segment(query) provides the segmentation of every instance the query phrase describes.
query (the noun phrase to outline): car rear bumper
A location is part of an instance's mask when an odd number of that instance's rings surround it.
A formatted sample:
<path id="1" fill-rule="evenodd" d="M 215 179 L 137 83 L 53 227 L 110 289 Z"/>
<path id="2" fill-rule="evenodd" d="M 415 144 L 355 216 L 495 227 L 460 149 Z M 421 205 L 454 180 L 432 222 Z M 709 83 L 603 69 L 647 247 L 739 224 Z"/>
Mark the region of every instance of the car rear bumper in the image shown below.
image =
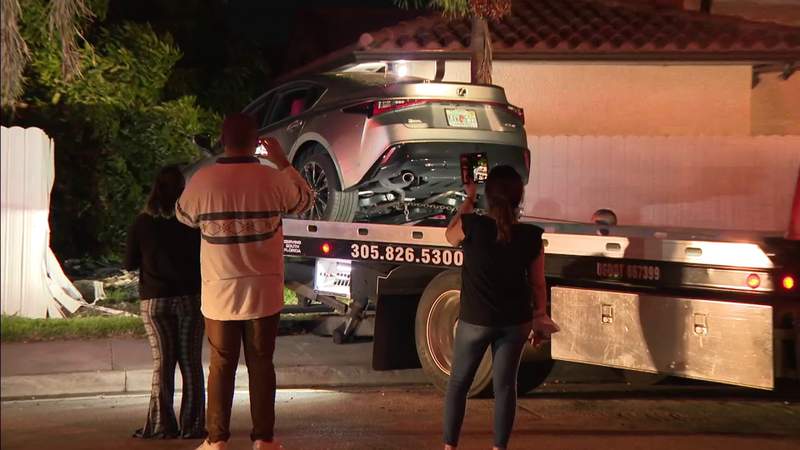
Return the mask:
<path id="1" fill-rule="evenodd" d="M 470 153 L 486 153 L 490 169 L 500 165 L 508 165 L 517 169 L 526 184 L 529 174 L 527 148 L 509 145 L 466 142 L 424 142 L 401 144 L 389 148 L 356 187 L 360 190 L 379 193 L 403 191 L 408 198 L 425 198 L 452 190 L 460 190 L 462 185 L 460 171 L 460 155 Z"/>

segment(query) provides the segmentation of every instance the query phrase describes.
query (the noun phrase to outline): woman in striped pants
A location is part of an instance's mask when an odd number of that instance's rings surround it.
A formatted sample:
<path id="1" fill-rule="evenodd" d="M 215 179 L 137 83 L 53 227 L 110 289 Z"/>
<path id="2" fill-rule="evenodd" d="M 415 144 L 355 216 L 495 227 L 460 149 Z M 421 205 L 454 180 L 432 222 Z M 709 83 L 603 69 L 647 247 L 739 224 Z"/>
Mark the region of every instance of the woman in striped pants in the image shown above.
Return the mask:
<path id="1" fill-rule="evenodd" d="M 198 231 L 182 224 L 174 218 L 175 203 L 184 189 L 184 178 L 178 166 L 167 166 L 159 172 L 145 207 L 129 230 L 125 266 L 127 270 L 140 269 L 139 293 L 141 300 L 141 313 L 154 361 L 151 397 L 145 426 L 136 431 L 134 436 L 144 438 L 205 438 L 205 397 L 202 361 L 203 318 L 200 309 L 200 274 L 199 259 L 200 239 Z M 175 369 L 179 365 L 183 384 L 179 419 L 175 414 L 173 406 Z"/>

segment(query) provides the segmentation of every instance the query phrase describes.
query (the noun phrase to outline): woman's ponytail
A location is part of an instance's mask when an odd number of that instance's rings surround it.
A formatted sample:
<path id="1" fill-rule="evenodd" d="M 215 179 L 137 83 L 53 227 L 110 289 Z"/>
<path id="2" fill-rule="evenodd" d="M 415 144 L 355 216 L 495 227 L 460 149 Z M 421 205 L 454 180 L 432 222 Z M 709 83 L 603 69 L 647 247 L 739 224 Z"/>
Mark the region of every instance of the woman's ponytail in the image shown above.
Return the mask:
<path id="1" fill-rule="evenodd" d="M 498 234 L 497 238 L 499 242 L 510 243 L 512 236 L 512 227 L 516 222 L 519 205 L 522 199 L 524 188 L 522 179 L 515 169 L 509 166 L 498 166 L 491 170 L 487 181 L 485 191 L 489 208 L 489 214 L 496 222 Z"/>

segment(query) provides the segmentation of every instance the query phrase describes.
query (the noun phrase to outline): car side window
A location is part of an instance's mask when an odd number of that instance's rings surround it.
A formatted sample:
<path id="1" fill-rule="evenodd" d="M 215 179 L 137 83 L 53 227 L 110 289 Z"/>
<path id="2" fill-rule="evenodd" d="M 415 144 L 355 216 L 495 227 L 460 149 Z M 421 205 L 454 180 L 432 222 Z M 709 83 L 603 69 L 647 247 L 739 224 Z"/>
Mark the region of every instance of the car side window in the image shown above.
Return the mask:
<path id="1" fill-rule="evenodd" d="M 307 85 L 305 86 L 289 89 L 283 92 L 277 100 L 270 116 L 269 123 L 272 124 L 300 114 L 315 104 L 316 102 L 325 91 L 320 87 L 315 85 Z"/>
<path id="2" fill-rule="evenodd" d="M 270 124 L 282 121 L 283 120 L 292 116 L 298 115 L 307 109 L 306 99 L 308 94 L 309 88 L 305 87 L 287 91 L 280 96 L 272 112 L 270 120 L 269 119 Z"/>
<path id="3" fill-rule="evenodd" d="M 255 104 L 249 107 L 245 111 L 246 113 L 254 117 L 260 128 L 266 127 L 268 116 L 271 109 L 271 105 L 276 96 L 276 92 L 272 92 L 261 99 Z"/>

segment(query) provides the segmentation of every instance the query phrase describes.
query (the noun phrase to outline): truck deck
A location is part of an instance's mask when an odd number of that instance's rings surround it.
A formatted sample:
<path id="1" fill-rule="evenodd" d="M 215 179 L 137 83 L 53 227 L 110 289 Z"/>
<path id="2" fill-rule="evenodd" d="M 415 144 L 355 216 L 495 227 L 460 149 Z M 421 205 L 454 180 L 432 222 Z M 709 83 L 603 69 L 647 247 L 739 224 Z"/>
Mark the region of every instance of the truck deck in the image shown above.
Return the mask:
<path id="1" fill-rule="evenodd" d="M 711 230 L 635 227 L 607 227 L 585 224 L 525 220 L 544 229 L 545 269 L 550 291 L 551 316 L 562 326 L 545 353 L 531 350 L 534 367 L 551 358 L 645 372 L 686 377 L 772 390 L 776 377 L 797 377 L 800 318 L 800 296 L 794 284 L 797 277 L 797 245 L 774 234 Z M 415 345 L 420 363 L 432 377 L 449 374 L 448 351 L 444 347 L 452 344 L 451 328 L 457 318 L 457 295 L 447 294 L 459 290 L 463 252 L 446 241 L 443 227 L 324 222 L 285 219 L 284 224 L 284 253 L 292 273 L 305 266 L 304 276 L 286 275 L 300 293 L 334 306 L 346 316 L 334 337 L 345 342 L 371 309 L 375 309 L 376 360 L 387 360 L 381 351 L 394 354 L 411 340 Z M 403 337 L 399 329 L 409 329 L 409 320 L 414 320 L 416 332 Z M 385 333 L 394 337 L 384 346 Z M 399 368 L 377 363 L 375 368 Z"/>

